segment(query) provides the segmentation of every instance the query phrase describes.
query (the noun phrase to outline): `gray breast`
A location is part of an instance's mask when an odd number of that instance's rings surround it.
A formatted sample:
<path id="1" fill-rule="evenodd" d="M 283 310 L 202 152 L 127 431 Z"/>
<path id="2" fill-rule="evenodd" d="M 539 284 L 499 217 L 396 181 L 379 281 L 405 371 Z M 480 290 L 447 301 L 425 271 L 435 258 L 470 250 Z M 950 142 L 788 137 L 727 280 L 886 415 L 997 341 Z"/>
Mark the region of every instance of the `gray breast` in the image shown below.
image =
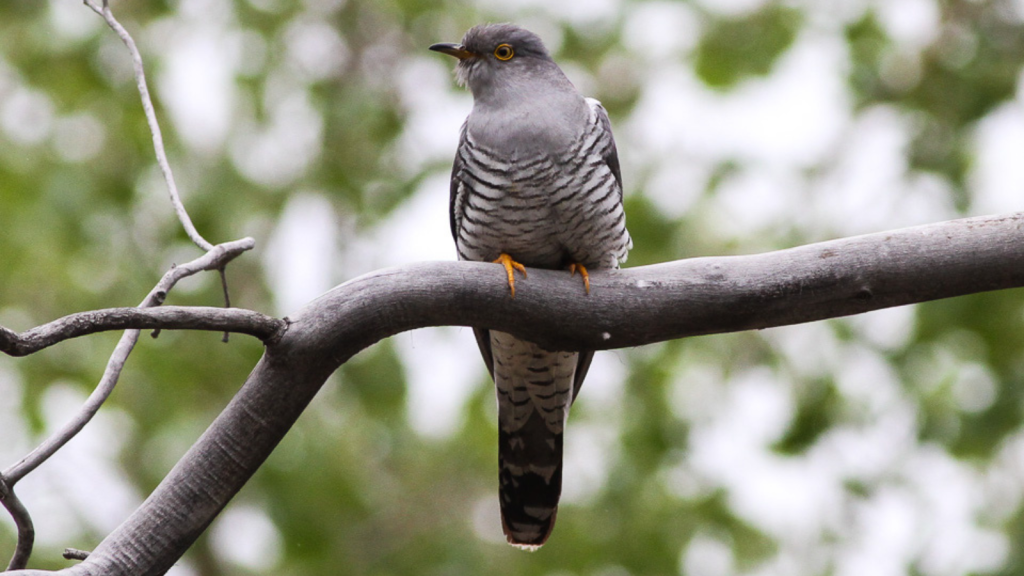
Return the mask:
<path id="1" fill-rule="evenodd" d="M 591 113 L 585 128 L 559 152 L 522 153 L 522 146 L 509 150 L 481 142 L 466 128 L 459 148 L 452 201 L 453 227 L 460 259 L 490 261 L 504 251 L 526 266 L 556 268 L 575 262 L 597 268 L 610 268 L 625 260 L 631 241 L 625 227 L 621 187 L 607 160 L 613 140 L 599 117 L 603 112 L 596 101 L 588 101 Z"/>

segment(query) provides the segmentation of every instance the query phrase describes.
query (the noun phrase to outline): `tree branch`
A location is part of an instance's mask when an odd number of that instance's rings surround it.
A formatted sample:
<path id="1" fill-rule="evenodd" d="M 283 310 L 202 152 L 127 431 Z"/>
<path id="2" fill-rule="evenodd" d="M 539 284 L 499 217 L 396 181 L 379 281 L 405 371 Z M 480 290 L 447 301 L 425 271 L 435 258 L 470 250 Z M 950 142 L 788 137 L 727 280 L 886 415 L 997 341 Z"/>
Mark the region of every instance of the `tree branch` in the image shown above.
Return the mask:
<path id="1" fill-rule="evenodd" d="M 287 322 L 251 310 L 230 308 L 164 306 L 160 308 L 112 308 L 72 314 L 19 334 L 0 326 L 0 351 L 12 356 L 22 356 L 31 354 L 65 340 L 104 331 L 134 329 L 179 329 L 233 332 L 251 335 L 265 342 L 276 340 L 286 328 Z"/>
<path id="2" fill-rule="evenodd" d="M 137 87 L 152 137 L 156 158 L 168 188 L 169 196 L 179 221 L 192 241 L 207 254 L 184 267 L 172 268 L 138 308 L 161 306 L 172 286 L 180 279 L 202 270 L 219 269 L 225 297 L 225 306 L 230 307 L 224 266 L 236 256 L 254 246 L 251 238 L 214 246 L 198 233 L 181 200 L 165 150 L 162 135 L 149 92 L 141 55 L 131 35 L 113 16 L 107 0 L 102 0 L 102 7 L 94 0 L 83 0 L 87 6 L 102 16 L 109 26 L 122 40 L 131 55 Z M 100 383 L 84 404 L 78 415 L 28 455 L 0 474 L 0 487 L 7 496 L 3 503 L 15 519 L 19 529 L 17 549 L 8 569 L 24 568 L 31 553 L 34 532 L 31 528 L 31 517 L 12 492 L 15 484 L 58 450 L 87 424 L 112 391 L 124 365 L 139 336 L 139 329 L 125 331 L 112 355 Z M 173 311 L 153 314 L 122 311 L 105 315 L 100 319 L 90 315 L 64 318 L 55 325 L 47 325 L 41 334 L 32 331 L 22 336 L 0 326 L 0 348 L 9 353 L 28 353 L 67 338 L 88 333 L 92 326 L 103 330 L 104 321 L 130 323 L 160 316 L 171 328 L 175 321 Z M 226 330 L 231 326 L 254 330 L 270 338 L 277 329 L 271 326 L 268 318 L 257 318 L 233 311 L 218 315 L 206 314 L 208 322 L 227 322 L 221 327 Z M 28 530 L 22 530 L 27 521 Z M 216 263 L 211 269 L 209 261 Z"/>
<path id="3" fill-rule="evenodd" d="M 83 0 L 87 6 L 104 18 L 110 28 L 118 35 L 129 51 L 132 61 L 137 87 L 152 137 L 156 158 L 166 183 L 171 201 L 179 221 L 194 244 L 207 252 L 214 246 L 201 236 L 193 224 L 180 197 L 165 150 L 161 130 L 154 109 L 148 88 L 141 55 L 133 39 L 126 29 L 115 19 L 108 5 L 108 0 L 102 0 L 102 7 L 91 0 Z"/>
<path id="4" fill-rule="evenodd" d="M 27 456 L 3 472 L 1 476 L 11 488 L 23 477 L 53 454 L 85 426 L 113 390 L 125 362 L 138 339 L 139 329 L 127 330 L 118 344 L 97 387 L 87 400 L 79 414 L 70 422 Z M 255 245 L 255 241 L 249 238 L 214 246 L 209 252 L 189 263 L 173 267 L 168 271 L 140 304 L 138 308 L 149 308 L 161 305 L 175 284 L 182 279 L 206 270 L 215 270 L 223 266 Z M 8 330 L 0 334 L 0 340 L 8 339 L 13 332 Z"/>
<path id="5" fill-rule="evenodd" d="M 25 566 L 33 548 L 35 532 L 33 522 L 30 514 L 13 490 L 13 487 L 7 484 L 0 475 L 0 502 L 15 521 L 17 532 L 17 545 L 8 566 L 8 570 L 14 569 Z"/>
<path id="6" fill-rule="evenodd" d="M 80 410 L 78 414 L 26 456 L 0 473 L 0 485 L 11 491 L 22 478 L 48 459 L 80 431 L 92 418 L 113 391 L 125 363 L 139 336 L 139 329 L 126 331 L 116 346 L 99 383 Z M 249 237 L 239 240 L 215 246 L 202 256 L 184 265 L 172 267 L 161 279 L 141 303 L 139 308 L 150 308 L 162 304 L 170 291 L 179 280 L 203 271 L 221 269 L 238 256 L 254 247 L 255 241 Z M 16 552 L 8 568 L 24 568 L 32 547 L 31 537 L 34 533 L 20 530 L 25 517 L 30 521 L 27 510 L 7 507 L 19 526 L 19 538 Z M 13 342 L 17 343 L 19 336 L 4 328 L 0 333 L 0 342 Z"/>
<path id="7" fill-rule="evenodd" d="M 374 272 L 351 281 L 318 298 L 295 317 L 290 329 L 304 335 L 307 322 L 318 323 L 331 353 L 345 359 L 371 343 L 401 331 L 427 326 L 456 325 L 496 328 L 556 350 L 623 348 L 690 336 L 774 327 L 849 315 L 891 307 L 980 292 L 1024 286 L 1024 217 L 1024 213 L 977 217 L 830 241 L 758 255 L 698 258 L 621 270 L 593 272 L 590 295 L 584 294 L 582 283 L 561 271 L 531 270 L 528 279 L 517 283 L 516 297 L 512 300 L 493 265 L 470 263 L 453 264 L 425 263 Z"/>
<path id="8" fill-rule="evenodd" d="M 562 271 L 532 270 L 511 300 L 502 270 L 494 264 L 463 262 L 422 263 L 372 273 L 343 284 L 305 306 L 280 340 L 267 347 L 265 354 L 232 401 L 144 503 L 81 563 L 62 574 L 161 575 L 177 560 L 266 459 L 328 377 L 355 353 L 390 335 L 419 327 L 447 325 L 477 326 L 503 330 L 555 349 L 604 349 L 640 345 L 688 336 L 781 326 L 984 291 L 1024 286 L 1024 214 L 972 218 L 821 243 L 759 255 L 693 259 L 615 271 L 593 271 L 589 296 L 579 280 Z"/>

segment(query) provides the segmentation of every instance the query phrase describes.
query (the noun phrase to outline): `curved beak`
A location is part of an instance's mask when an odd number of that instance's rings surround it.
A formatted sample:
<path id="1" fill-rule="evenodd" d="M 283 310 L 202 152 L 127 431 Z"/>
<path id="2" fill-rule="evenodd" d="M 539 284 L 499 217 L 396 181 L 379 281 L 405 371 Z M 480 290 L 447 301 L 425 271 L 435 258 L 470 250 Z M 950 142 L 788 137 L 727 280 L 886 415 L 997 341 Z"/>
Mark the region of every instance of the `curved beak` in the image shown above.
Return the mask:
<path id="1" fill-rule="evenodd" d="M 431 50 L 441 52 L 455 57 L 462 60 L 476 56 L 473 52 L 467 50 L 464 45 L 455 43 L 435 43 L 428 48 Z"/>

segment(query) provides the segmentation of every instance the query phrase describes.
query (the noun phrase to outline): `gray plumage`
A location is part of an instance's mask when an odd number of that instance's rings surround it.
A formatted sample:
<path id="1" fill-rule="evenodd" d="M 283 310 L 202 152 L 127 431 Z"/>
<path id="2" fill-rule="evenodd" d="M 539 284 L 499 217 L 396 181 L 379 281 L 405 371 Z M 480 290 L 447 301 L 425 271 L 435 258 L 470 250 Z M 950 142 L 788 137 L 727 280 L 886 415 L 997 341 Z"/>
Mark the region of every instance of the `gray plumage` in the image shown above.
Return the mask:
<path id="1" fill-rule="evenodd" d="M 467 32 L 461 44 L 435 44 L 430 48 L 458 57 L 457 78 L 473 93 L 474 107 L 463 126 L 452 173 L 450 205 L 451 228 L 460 260 L 493 262 L 503 254 L 528 267 L 566 269 L 574 263 L 590 269 L 615 268 L 625 260 L 632 243 L 625 226 L 619 165 L 608 116 L 598 101 L 582 97 L 555 63 L 537 35 L 511 24 L 476 26 Z M 561 489 L 562 435 L 570 407 L 587 372 L 593 352 L 550 351 L 502 332 L 475 329 L 478 343 L 496 385 L 499 413 L 499 492 L 503 528 L 510 544 L 532 549 L 544 544 L 553 527 Z"/>

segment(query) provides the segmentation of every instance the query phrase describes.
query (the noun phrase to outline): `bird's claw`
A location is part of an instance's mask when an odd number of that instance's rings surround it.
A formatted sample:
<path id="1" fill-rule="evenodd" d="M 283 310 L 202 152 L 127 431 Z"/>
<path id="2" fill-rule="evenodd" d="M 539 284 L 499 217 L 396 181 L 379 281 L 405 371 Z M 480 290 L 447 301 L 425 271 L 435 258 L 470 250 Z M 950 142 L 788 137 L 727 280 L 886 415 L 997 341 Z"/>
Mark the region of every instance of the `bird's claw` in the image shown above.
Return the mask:
<path id="1" fill-rule="evenodd" d="M 501 253 L 497 259 L 492 262 L 495 263 L 503 264 L 507 274 L 507 278 L 512 298 L 515 298 L 515 288 L 514 271 L 517 270 L 522 273 L 525 279 L 527 275 L 525 267 L 520 263 L 515 261 L 508 253 Z"/>
<path id="2" fill-rule="evenodd" d="M 573 277 L 577 271 L 579 271 L 584 282 L 585 290 L 588 295 L 590 291 L 589 275 L 586 268 L 583 264 L 577 263 L 573 263 L 569 265 L 569 271 Z"/>

